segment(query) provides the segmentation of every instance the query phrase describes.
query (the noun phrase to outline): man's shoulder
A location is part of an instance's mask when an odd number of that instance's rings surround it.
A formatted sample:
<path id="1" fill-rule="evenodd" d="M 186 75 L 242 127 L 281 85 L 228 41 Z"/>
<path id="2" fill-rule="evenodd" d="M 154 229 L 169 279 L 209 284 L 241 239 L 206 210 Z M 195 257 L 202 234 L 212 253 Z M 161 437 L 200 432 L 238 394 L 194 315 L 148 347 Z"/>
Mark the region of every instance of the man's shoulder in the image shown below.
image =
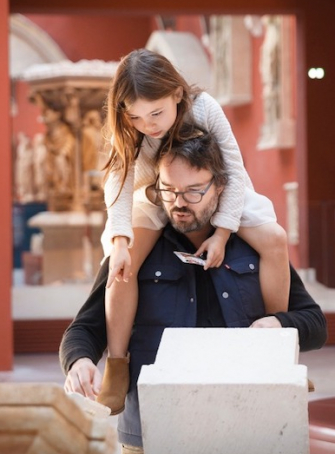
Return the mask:
<path id="1" fill-rule="evenodd" d="M 252 256 L 259 257 L 259 255 L 255 249 L 254 249 L 247 243 L 236 234 L 234 232 L 230 237 L 228 241 L 226 246 L 225 257 L 236 258 L 234 257 Z"/>

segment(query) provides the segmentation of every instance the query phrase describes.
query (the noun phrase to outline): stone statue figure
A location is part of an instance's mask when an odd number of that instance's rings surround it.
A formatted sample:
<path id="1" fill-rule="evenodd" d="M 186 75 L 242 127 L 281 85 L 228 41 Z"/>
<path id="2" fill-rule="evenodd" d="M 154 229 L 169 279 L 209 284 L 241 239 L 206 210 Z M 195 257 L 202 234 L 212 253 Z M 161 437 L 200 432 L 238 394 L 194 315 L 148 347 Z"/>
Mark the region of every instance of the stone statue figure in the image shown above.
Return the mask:
<path id="1" fill-rule="evenodd" d="M 15 176 L 16 196 L 19 202 L 24 203 L 28 203 L 34 201 L 34 183 L 33 150 L 30 139 L 25 133 L 21 132 L 17 135 L 18 142 L 16 152 L 15 172 Z"/>
<path id="2" fill-rule="evenodd" d="M 76 130 L 80 127 L 81 117 L 80 101 L 78 95 L 76 91 L 73 87 L 66 87 L 63 92 L 62 97 L 64 104 L 64 120 L 70 125 L 71 125 L 74 130 Z"/>
<path id="3" fill-rule="evenodd" d="M 279 18 L 276 16 L 264 16 L 263 22 L 265 27 L 265 34 L 263 43 L 261 48 L 260 63 L 260 73 L 263 86 L 262 93 L 263 100 L 264 120 L 262 135 L 263 140 L 271 139 L 276 129 L 277 121 L 280 117 L 280 55 L 281 51 L 280 46 L 280 29 Z"/>
<path id="4" fill-rule="evenodd" d="M 82 122 L 82 168 L 84 172 L 91 170 L 97 170 L 99 165 L 98 162 L 99 150 L 100 152 L 102 141 L 102 136 L 101 132 L 102 124 L 100 113 L 96 110 L 89 110 L 84 116 Z"/>
<path id="5" fill-rule="evenodd" d="M 50 170 L 49 177 L 49 187 L 53 189 L 55 193 L 71 193 L 74 185 L 74 165 L 75 143 L 75 137 L 70 126 L 63 120 L 61 112 L 46 106 L 42 114 L 44 123 L 46 124 L 47 130 L 45 137 L 45 145 L 48 151 L 48 161 L 47 165 Z"/>
<path id="6" fill-rule="evenodd" d="M 231 38 L 230 37 L 230 17 L 222 15 L 214 15 L 210 17 L 210 34 L 211 48 L 213 67 L 213 82 L 215 97 L 220 101 L 229 95 L 229 83 L 231 75 L 231 70 L 229 60 L 229 51 Z"/>
<path id="7" fill-rule="evenodd" d="M 99 172 L 103 167 L 101 160 L 102 136 L 102 123 L 101 116 L 98 110 L 89 110 L 84 114 L 82 122 L 81 137 L 82 168 L 83 176 L 83 188 L 85 197 L 89 197 L 92 196 L 92 191 L 97 191 L 101 187 L 102 181 L 102 172 Z"/>
<path id="8" fill-rule="evenodd" d="M 47 148 L 45 144 L 45 137 L 43 133 L 38 133 L 34 135 L 32 143 L 33 147 L 33 155 L 34 177 L 34 185 L 35 199 L 38 201 L 47 201 L 47 179 L 48 175 L 47 162 Z M 51 175 L 51 168 L 49 172 Z"/>

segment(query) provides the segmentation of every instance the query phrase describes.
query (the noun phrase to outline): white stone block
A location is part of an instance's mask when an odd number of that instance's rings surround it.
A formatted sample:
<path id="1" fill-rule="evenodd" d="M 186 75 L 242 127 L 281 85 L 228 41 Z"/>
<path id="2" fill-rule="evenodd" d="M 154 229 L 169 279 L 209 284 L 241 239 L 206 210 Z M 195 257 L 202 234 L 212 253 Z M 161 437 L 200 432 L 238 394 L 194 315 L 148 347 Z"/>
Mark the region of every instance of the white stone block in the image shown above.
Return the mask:
<path id="1" fill-rule="evenodd" d="M 308 454 L 308 392 L 306 367 L 298 364 L 298 338 L 296 329 L 254 329 L 240 328 L 232 329 L 170 328 L 165 330 L 154 365 L 142 367 L 138 385 L 143 441 L 145 454 L 213 454 Z"/>

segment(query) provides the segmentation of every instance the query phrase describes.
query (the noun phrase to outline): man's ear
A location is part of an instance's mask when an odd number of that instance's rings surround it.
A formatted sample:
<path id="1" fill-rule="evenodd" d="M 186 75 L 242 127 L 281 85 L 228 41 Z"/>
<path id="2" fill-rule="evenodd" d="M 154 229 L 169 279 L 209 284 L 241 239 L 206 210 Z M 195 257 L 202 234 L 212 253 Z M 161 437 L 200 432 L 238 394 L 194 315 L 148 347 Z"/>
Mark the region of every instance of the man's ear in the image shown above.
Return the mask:
<path id="1" fill-rule="evenodd" d="M 183 94 L 183 88 L 184 87 L 180 86 L 175 90 L 175 94 L 174 94 L 176 102 L 178 103 L 182 100 Z"/>
<path id="2" fill-rule="evenodd" d="M 225 188 L 225 186 L 223 185 L 219 185 L 221 186 L 217 186 L 216 188 L 218 196 L 220 196 Z"/>
<path id="3" fill-rule="evenodd" d="M 146 195 L 149 200 L 149 201 L 158 206 L 162 206 L 161 200 L 160 199 L 157 194 L 155 190 L 156 186 L 156 184 L 155 184 L 148 186 L 145 191 Z"/>

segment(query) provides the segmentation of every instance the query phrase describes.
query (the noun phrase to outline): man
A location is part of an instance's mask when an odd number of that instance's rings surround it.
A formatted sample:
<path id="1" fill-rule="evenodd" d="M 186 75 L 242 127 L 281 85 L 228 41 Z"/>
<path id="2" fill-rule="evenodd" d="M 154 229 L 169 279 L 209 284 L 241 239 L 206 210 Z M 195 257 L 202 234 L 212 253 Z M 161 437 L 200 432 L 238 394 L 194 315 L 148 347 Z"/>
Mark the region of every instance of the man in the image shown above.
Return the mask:
<path id="1" fill-rule="evenodd" d="M 306 291 L 296 272 L 291 268 L 291 284 L 289 313 L 265 314 L 258 276 L 259 258 L 256 252 L 236 235 L 232 235 L 227 245 L 223 264 L 218 268 L 212 268 L 206 271 L 200 265 L 183 263 L 173 251 L 194 253 L 202 243 L 213 231 L 210 220 L 217 207 L 219 196 L 224 189 L 227 177 L 218 146 L 208 134 L 203 134 L 161 153 L 158 164 L 159 175 L 156 192 L 170 220 L 161 237 L 142 266 L 139 275 L 139 304 L 129 347 L 131 381 L 124 412 L 119 416 L 118 429 L 120 442 L 124 444 L 123 453 L 142 452 L 141 431 L 136 384 L 142 364 L 153 364 L 163 331 L 167 327 L 292 327 L 298 328 L 301 350 L 318 349 L 324 344 L 327 336 L 325 319 L 319 307 Z M 74 321 L 64 334 L 60 350 L 61 365 L 67 376 L 65 387 L 68 391 L 77 391 L 91 398 L 98 394 L 101 381 L 101 376 L 95 365 L 100 359 L 106 347 L 106 333 L 103 301 L 108 269 L 107 259 L 102 266 L 91 294 Z"/>

